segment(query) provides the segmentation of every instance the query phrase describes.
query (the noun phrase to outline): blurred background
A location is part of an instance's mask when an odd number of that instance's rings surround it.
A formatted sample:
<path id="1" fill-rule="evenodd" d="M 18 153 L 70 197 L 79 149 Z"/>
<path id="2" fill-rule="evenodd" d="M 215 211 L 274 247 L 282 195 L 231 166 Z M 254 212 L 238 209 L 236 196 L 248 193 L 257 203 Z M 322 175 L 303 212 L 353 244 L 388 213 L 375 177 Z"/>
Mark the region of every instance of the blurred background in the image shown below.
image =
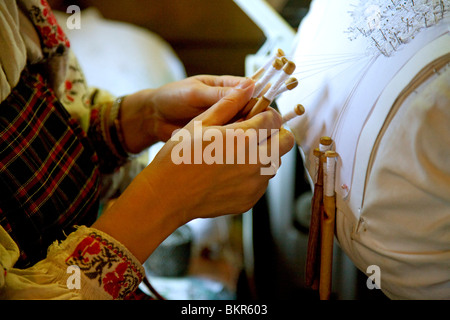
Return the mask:
<path id="1" fill-rule="evenodd" d="M 69 5 L 77 5 L 82 9 L 93 7 L 97 8 L 104 18 L 118 21 L 127 22 L 144 28 L 157 34 L 170 44 L 185 67 L 187 75 L 208 74 L 222 75 L 226 74 L 239 75 L 243 76 L 245 69 L 244 65 L 245 57 L 249 54 L 254 54 L 264 42 L 265 38 L 262 32 L 232 0 L 209 1 L 205 0 L 191 0 L 187 1 L 169 0 L 162 1 L 152 0 L 78 0 L 50 0 L 52 8 L 65 12 Z M 309 0 L 269 0 L 268 2 L 288 20 L 293 26 L 297 27 L 302 17 L 306 14 L 309 4 Z"/>
<path id="2" fill-rule="evenodd" d="M 267 40 L 265 34 L 241 9 L 233 0 L 208 1 L 204 0 L 181 1 L 177 0 L 49 0 L 63 28 L 70 13 L 65 12 L 71 4 L 81 7 L 81 29 L 65 30 L 71 41 L 71 46 L 78 58 L 90 85 L 106 89 L 118 96 L 151 87 L 158 87 L 168 82 L 179 80 L 187 76 L 202 74 L 246 76 L 246 58 L 256 53 Z M 252 211 L 240 216 L 195 220 L 177 231 L 165 241 L 161 245 L 144 265 L 148 277 L 153 287 L 161 294 L 169 299 L 318 299 L 318 293 L 304 287 L 303 283 L 308 233 L 311 190 L 304 177 L 303 162 L 295 147 L 287 161 L 283 160 L 283 166 L 289 170 L 277 177 L 286 185 L 284 176 L 290 181 L 288 200 L 279 208 L 270 205 L 270 198 L 265 196 L 259 201 Z M 336 266 L 333 278 L 333 299 L 383 299 L 382 293 L 369 291 L 365 286 L 366 276 L 356 270 L 342 252 L 336 250 L 335 260 Z M 309 10 L 310 0 L 266 0 L 273 8 L 295 31 Z M 142 161 L 149 162 L 159 149 L 160 145 L 151 148 Z M 150 294 L 147 287 L 141 286 L 142 291 Z"/>

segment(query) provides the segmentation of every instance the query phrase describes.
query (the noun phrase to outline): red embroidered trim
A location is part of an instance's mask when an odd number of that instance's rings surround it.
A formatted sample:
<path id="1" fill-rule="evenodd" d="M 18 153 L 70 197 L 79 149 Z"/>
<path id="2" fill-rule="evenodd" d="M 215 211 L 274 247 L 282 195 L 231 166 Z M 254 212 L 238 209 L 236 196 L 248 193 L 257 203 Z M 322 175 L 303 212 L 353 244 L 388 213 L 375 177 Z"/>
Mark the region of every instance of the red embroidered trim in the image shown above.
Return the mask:
<path id="1" fill-rule="evenodd" d="M 134 293 L 143 278 L 138 266 L 129 259 L 126 254 L 113 244 L 94 232 L 93 232 L 79 243 L 72 254 L 65 261 L 67 265 L 77 265 L 88 279 L 93 280 L 97 280 L 98 285 L 114 299 L 125 299 Z"/>
<path id="2" fill-rule="evenodd" d="M 62 45 L 68 48 L 70 47 L 70 41 L 69 41 L 60 25 L 58 23 L 49 5 L 46 0 L 42 0 L 38 1 L 34 1 L 30 3 L 25 2 L 25 4 L 29 6 L 29 16 L 35 25 L 41 37 L 42 42 L 44 46 L 43 50 L 45 53 L 49 51 L 52 52 L 56 51 L 59 46 Z"/>

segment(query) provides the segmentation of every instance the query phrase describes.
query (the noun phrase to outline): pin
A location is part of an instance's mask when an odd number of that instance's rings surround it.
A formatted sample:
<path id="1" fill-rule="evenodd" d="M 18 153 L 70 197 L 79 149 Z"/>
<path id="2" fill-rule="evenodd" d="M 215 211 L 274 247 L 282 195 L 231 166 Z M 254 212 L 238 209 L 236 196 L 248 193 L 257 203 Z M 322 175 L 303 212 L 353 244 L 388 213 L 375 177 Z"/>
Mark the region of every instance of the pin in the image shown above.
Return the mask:
<path id="1" fill-rule="evenodd" d="M 398 43 L 401 44 L 401 41 L 398 37 L 396 33 L 394 33 L 394 35 Z"/>

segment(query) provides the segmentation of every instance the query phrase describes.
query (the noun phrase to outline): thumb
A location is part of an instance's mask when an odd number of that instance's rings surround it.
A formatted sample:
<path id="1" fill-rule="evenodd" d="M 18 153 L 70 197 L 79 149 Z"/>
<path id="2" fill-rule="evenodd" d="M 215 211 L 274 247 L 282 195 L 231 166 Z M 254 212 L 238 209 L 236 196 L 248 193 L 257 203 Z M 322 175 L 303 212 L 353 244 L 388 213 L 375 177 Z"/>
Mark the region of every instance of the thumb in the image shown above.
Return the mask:
<path id="1" fill-rule="evenodd" d="M 254 81 L 251 79 L 246 79 L 241 83 L 232 89 L 221 99 L 215 104 L 195 119 L 201 121 L 207 126 L 224 125 L 226 124 L 236 116 L 241 109 L 243 109 L 250 99 L 253 93 L 254 87 Z"/>

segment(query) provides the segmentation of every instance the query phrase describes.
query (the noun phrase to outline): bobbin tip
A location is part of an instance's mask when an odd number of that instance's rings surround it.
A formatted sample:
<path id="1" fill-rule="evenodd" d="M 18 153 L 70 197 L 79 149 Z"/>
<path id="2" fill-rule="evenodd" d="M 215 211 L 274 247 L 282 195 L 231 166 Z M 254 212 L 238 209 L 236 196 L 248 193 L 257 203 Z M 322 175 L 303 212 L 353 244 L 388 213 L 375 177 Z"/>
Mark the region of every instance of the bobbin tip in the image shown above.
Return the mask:
<path id="1" fill-rule="evenodd" d="M 279 57 L 284 57 L 285 55 L 285 54 L 283 50 L 279 48 L 277 51 L 276 55 Z"/>
<path id="2" fill-rule="evenodd" d="M 298 86 L 298 80 L 296 78 L 292 77 L 285 81 L 286 88 L 289 90 L 292 90 Z"/>
<path id="3" fill-rule="evenodd" d="M 289 60 L 285 57 L 281 57 L 280 59 L 282 60 L 284 66 Z"/>
<path id="4" fill-rule="evenodd" d="M 286 74 L 291 75 L 295 70 L 296 66 L 294 62 L 290 61 L 288 61 L 285 65 L 283 69 Z"/>
<path id="5" fill-rule="evenodd" d="M 320 138 L 320 144 L 327 146 L 331 145 L 333 141 L 331 138 L 332 137 L 324 136 Z"/>
<path id="6" fill-rule="evenodd" d="M 282 60 L 277 58 L 278 59 L 275 59 L 272 65 L 276 70 L 281 70 L 283 68 L 284 64 Z"/>
<path id="7" fill-rule="evenodd" d="M 336 158 L 338 157 L 338 153 L 335 151 L 329 150 L 331 151 L 326 151 L 325 154 L 326 157 L 329 158 Z"/>
<path id="8" fill-rule="evenodd" d="M 305 109 L 303 105 L 299 104 L 294 108 L 294 112 L 298 115 L 300 116 L 304 114 L 305 113 Z"/>
<path id="9" fill-rule="evenodd" d="M 325 153 L 323 152 L 322 152 L 319 148 L 315 148 L 313 152 L 314 156 L 319 157 L 320 157 Z"/>

